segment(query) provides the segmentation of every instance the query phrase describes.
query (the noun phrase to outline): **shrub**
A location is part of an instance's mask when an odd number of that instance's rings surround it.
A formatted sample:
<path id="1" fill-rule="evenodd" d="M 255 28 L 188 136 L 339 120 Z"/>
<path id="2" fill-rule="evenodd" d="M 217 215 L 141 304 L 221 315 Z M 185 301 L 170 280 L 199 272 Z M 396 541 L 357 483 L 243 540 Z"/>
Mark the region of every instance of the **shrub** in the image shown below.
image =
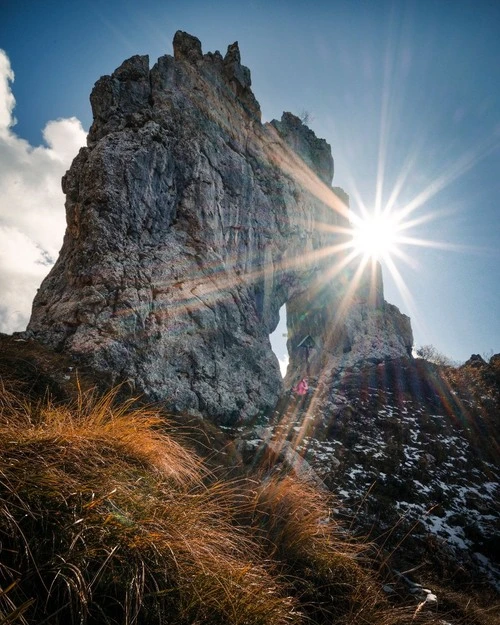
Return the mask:
<path id="1" fill-rule="evenodd" d="M 455 366 L 452 360 L 440 352 L 433 345 L 429 344 L 427 345 L 423 345 L 416 349 L 416 354 L 418 357 L 440 366 Z"/>

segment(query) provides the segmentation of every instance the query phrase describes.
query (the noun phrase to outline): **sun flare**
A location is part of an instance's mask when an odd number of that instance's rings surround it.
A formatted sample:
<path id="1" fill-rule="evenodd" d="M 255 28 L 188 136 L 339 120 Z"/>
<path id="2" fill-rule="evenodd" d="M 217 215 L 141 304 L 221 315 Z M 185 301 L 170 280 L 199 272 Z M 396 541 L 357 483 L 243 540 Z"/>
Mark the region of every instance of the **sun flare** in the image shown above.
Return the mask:
<path id="1" fill-rule="evenodd" d="M 362 217 L 353 214 L 352 225 L 352 246 L 354 251 L 359 255 L 376 260 L 390 256 L 397 251 L 398 235 L 399 230 L 397 219 L 392 215 L 380 213 L 381 214 L 369 215 Z"/>

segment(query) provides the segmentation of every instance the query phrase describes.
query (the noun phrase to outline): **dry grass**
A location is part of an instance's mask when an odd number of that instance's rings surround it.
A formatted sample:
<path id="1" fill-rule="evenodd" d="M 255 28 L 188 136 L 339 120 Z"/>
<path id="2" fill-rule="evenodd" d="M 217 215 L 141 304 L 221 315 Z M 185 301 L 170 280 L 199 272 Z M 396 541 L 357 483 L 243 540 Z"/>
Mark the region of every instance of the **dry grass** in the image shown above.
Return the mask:
<path id="1" fill-rule="evenodd" d="M 283 478 L 272 477 L 257 482 L 251 493 L 249 525 L 260 530 L 262 543 L 267 547 L 269 557 L 280 563 L 280 570 L 293 586 L 307 616 L 310 621 L 354 625 L 366 623 L 384 625 L 409 623 L 413 622 L 413 614 L 407 609 L 395 609 L 389 605 L 382 591 L 380 582 L 369 567 L 366 552 L 369 546 L 353 540 L 348 531 L 330 517 L 330 510 L 336 503 L 332 498 L 309 484 L 288 476 Z M 426 613 L 419 622 L 433 622 L 433 618 Z"/>
<path id="2" fill-rule="evenodd" d="M 330 501 L 322 493 L 290 477 L 259 477 L 226 483 L 211 476 L 197 456 L 172 436 L 170 426 L 152 410 L 134 409 L 131 402 L 117 406 L 113 392 L 102 398 L 82 394 L 72 406 L 26 402 L 19 393 L 0 388 L 0 624 L 78 625 L 186 624 L 279 625 L 307 623 L 394 625 L 414 622 L 439 623 L 437 616 L 422 611 L 413 621 L 414 610 L 392 608 L 383 597 L 378 579 L 366 565 L 362 551 L 329 516 Z"/>
<path id="3" fill-rule="evenodd" d="M 454 623 L 463 623 L 467 625 L 498 625 L 500 622 L 500 602 L 497 594 L 493 589 L 486 591 L 482 597 L 475 596 L 465 592 L 457 592 L 441 586 L 437 581 L 433 587 L 440 598 L 440 607 L 442 611 L 448 615 L 449 622 Z"/>
<path id="4" fill-rule="evenodd" d="M 487 366 L 480 366 L 466 365 L 456 368 L 443 368 L 440 373 L 446 387 L 451 393 L 453 412 L 462 424 L 466 424 L 465 433 L 480 455 L 494 464 L 498 462 L 500 451 L 500 359 L 495 359 Z"/>
<path id="5" fill-rule="evenodd" d="M 171 623 L 287 623 L 296 620 L 295 602 L 286 595 L 267 564 L 256 561 L 255 547 L 243 531 L 232 527 L 230 518 L 220 502 L 224 492 L 220 485 L 205 486 L 202 466 L 194 455 L 163 432 L 165 425 L 153 412 L 128 410 L 128 406 L 114 407 L 112 394 L 102 399 L 81 398 L 75 406 L 64 407 L 28 405 L 3 389 L 0 405 L 0 477 L 1 587 L 16 584 L 1 595 L 4 622 L 11 622 L 13 618 L 22 623 L 163 623 L 165 613 Z M 24 614 L 13 612 L 24 605 Z"/>

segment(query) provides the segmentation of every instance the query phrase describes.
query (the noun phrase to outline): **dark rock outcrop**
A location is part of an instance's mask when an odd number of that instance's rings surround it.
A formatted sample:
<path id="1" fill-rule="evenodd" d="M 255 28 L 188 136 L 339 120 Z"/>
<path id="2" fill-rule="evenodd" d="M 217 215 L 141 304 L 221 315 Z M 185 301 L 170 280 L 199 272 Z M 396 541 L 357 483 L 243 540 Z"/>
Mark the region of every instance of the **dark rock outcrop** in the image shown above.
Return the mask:
<path id="1" fill-rule="evenodd" d="M 112 75 L 99 78 L 90 97 L 94 116 L 87 147 L 81 150 L 62 182 L 66 195 L 67 229 L 60 257 L 36 296 L 27 333 L 53 348 L 71 353 L 111 382 L 130 379 L 149 399 L 162 401 L 175 410 L 201 414 L 228 422 L 271 409 L 283 388 L 278 363 L 270 347 L 269 335 L 277 326 L 281 306 L 286 303 L 289 313 L 290 381 L 305 370 L 303 356 L 297 347 L 304 335 L 311 335 L 317 347 L 308 364 L 312 371 L 334 372 L 370 358 L 375 362 L 408 355 L 413 342 L 409 319 L 384 301 L 380 270 L 360 272 L 357 263 L 346 264 L 345 233 L 349 227 L 347 197 L 341 189 L 332 189 L 333 161 L 328 144 L 288 112 L 277 122 L 262 125 L 259 105 L 253 94 L 249 70 L 242 65 L 237 43 L 230 45 L 224 58 L 217 52 L 203 55 L 199 39 L 178 31 L 174 39 L 174 56 L 162 56 L 150 71 L 146 56 L 136 56 L 124 62 Z"/>
<path id="2" fill-rule="evenodd" d="M 487 362 L 483 359 L 481 355 L 477 354 L 472 354 L 470 358 L 464 363 L 465 366 L 478 367 L 483 367 L 487 366 Z"/>

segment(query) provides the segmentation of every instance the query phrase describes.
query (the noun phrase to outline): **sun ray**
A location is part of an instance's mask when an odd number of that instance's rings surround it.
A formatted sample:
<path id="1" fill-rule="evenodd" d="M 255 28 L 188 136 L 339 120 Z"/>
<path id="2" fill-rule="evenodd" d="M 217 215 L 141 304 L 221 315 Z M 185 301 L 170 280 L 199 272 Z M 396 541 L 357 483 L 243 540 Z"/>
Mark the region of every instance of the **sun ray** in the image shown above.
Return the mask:
<path id="1" fill-rule="evenodd" d="M 470 150 L 462 155 L 446 170 L 429 183 L 429 185 L 418 194 L 400 210 L 402 217 L 406 217 L 429 200 L 459 177 L 468 171 L 500 146 L 500 141 L 496 136 L 492 139 L 488 139 L 474 150 Z"/>
<path id="2" fill-rule="evenodd" d="M 416 163 L 419 149 L 415 148 L 407 157 L 407 159 L 400 172 L 395 183 L 392 191 L 384 209 L 384 213 L 391 213 L 407 181 L 410 174 L 414 168 Z"/>
<path id="3" fill-rule="evenodd" d="M 402 261 L 414 270 L 418 270 L 421 266 L 419 262 L 414 256 L 409 254 L 405 251 L 399 247 L 394 248 L 393 256 Z"/>
<path id="4" fill-rule="evenodd" d="M 415 302 L 404 280 L 391 257 L 387 256 L 386 260 L 385 258 L 386 265 L 399 291 L 405 304 L 413 317 L 416 311 L 416 307 Z"/>
<path id="5" fill-rule="evenodd" d="M 390 107 L 393 102 L 392 89 L 395 56 L 394 51 L 394 43 L 391 35 L 387 39 L 384 60 L 383 86 L 382 93 L 382 102 L 380 118 L 379 143 L 375 198 L 375 215 L 379 215 L 382 211 L 382 202 L 386 163 L 388 148 L 389 131 L 390 123 Z M 395 17 L 391 14 L 391 21 Z"/>

